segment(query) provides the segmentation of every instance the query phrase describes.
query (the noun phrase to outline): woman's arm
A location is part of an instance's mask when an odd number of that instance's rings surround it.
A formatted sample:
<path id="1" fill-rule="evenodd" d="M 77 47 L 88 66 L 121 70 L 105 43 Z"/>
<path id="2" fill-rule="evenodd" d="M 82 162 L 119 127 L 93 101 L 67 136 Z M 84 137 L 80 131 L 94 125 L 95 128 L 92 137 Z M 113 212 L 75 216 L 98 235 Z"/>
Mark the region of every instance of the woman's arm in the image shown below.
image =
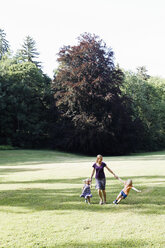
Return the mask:
<path id="1" fill-rule="evenodd" d="M 91 180 L 92 182 L 92 178 L 95 172 L 95 168 L 94 167 L 91 175 Z"/>
<path id="2" fill-rule="evenodd" d="M 125 185 L 125 181 L 123 181 L 119 176 L 118 179 L 120 181 Z"/>
<path id="3" fill-rule="evenodd" d="M 114 177 L 123 183 L 125 182 L 115 174 L 107 165 L 105 166 L 106 168 L 110 173 L 114 175 Z"/>

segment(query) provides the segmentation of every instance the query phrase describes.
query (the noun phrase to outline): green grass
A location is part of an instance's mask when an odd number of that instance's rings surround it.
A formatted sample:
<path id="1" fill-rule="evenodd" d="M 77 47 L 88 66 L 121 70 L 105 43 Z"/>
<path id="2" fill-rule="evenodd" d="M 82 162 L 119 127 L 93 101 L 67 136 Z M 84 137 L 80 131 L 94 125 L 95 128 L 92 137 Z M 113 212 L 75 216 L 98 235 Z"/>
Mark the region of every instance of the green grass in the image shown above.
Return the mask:
<path id="1" fill-rule="evenodd" d="M 78 247 L 91 247 L 130 248 L 139 247 L 150 248 L 165 247 L 165 156 L 165 151 L 160 152 L 140 154 L 135 154 L 130 156 L 108 157 L 104 157 L 104 160 L 111 169 L 123 179 L 132 178 L 135 187 L 142 190 L 142 194 L 131 191 L 127 199 L 123 200 L 120 205 L 113 205 L 112 202 L 122 188 L 122 184 L 106 171 L 107 181 L 107 205 L 98 205 L 99 200 L 93 182 L 92 192 L 93 196 L 91 205 L 85 204 L 83 199 L 78 196 L 81 194 L 82 182 L 83 179 L 90 176 L 95 157 L 90 157 L 59 152 L 40 150 L 10 150 L 6 151 L 0 151 L 0 248 L 29 248 Z"/>

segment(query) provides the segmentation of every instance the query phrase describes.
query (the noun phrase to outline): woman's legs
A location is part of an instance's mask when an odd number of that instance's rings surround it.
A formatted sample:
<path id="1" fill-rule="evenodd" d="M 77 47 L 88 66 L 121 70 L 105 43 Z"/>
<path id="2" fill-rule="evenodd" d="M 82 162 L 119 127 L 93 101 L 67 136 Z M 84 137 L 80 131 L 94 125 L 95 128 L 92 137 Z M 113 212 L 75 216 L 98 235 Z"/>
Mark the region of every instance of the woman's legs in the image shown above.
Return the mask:
<path id="1" fill-rule="evenodd" d="M 100 204 L 103 203 L 103 199 L 101 190 L 99 188 L 98 190 L 98 194 L 100 198 Z"/>
<path id="2" fill-rule="evenodd" d="M 102 190 L 103 193 L 104 203 L 106 203 L 106 191 L 104 190 Z"/>
<path id="3" fill-rule="evenodd" d="M 96 188 L 98 189 L 98 193 L 100 200 L 100 204 L 106 203 L 106 193 L 105 189 L 106 179 L 104 178 L 100 179 L 96 179 Z M 104 198 L 104 203 L 103 201 Z"/>

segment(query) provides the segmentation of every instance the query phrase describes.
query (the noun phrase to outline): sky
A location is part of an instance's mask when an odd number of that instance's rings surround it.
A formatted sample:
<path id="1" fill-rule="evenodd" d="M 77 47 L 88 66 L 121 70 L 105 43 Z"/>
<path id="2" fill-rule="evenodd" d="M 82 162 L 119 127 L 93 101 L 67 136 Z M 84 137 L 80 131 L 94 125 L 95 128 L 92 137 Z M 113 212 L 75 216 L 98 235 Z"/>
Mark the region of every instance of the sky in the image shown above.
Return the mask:
<path id="1" fill-rule="evenodd" d="M 136 68 L 140 66 L 145 66 L 150 76 L 159 76 L 165 78 L 165 1 L 163 0 L 4 0 L 0 0 L 1 11 L 0 16 L 0 29 L 4 30 L 6 34 L 6 38 L 9 42 L 11 50 L 15 53 L 21 46 L 26 36 L 31 36 L 36 42 L 37 49 L 40 54 L 39 60 L 42 62 L 43 71 L 51 77 L 53 77 L 53 70 L 58 67 L 57 59 L 59 50 L 65 45 L 75 45 L 79 43 L 77 39 L 82 33 L 87 32 L 97 35 L 106 43 L 107 47 L 111 47 L 115 55 L 115 64 L 119 64 L 120 67 L 126 70 L 130 70 L 136 72 Z"/>

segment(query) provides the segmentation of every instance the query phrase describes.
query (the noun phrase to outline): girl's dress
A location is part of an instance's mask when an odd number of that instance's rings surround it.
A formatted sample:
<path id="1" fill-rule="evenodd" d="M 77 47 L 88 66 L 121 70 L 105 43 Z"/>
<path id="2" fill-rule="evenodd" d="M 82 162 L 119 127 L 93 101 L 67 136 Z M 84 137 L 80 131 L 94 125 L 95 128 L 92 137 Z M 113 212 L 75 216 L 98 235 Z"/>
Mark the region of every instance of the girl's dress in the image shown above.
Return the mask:
<path id="1" fill-rule="evenodd" d="M 91 185 L 85 185 L 83 189 L 82 194 L 81 193 L 80 197 L 85 197 L 83 198 L 87 199 L 87 197 L 92 197 L 90 186 Z"/>

